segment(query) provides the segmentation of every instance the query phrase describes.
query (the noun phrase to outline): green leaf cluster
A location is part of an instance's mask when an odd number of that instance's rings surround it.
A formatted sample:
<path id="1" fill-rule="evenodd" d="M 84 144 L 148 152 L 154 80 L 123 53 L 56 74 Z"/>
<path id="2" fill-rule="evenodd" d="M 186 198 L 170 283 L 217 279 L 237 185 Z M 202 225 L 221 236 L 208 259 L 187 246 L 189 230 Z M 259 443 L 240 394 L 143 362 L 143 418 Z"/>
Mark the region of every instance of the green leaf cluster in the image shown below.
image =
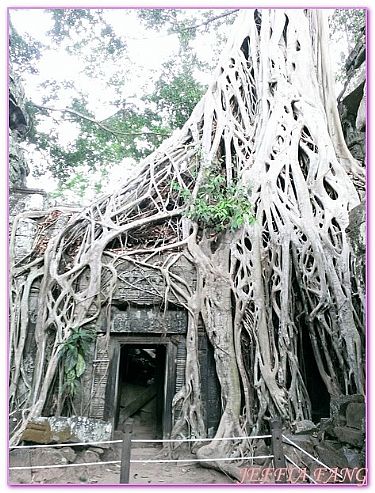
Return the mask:
<path id="1" fill-rule="evenodd" d="M 85 360 L 91 344 L 94 340 L 95 336 L 93 332 L 80 327 L 71 329 L 71 333 L 67 339 L 62 345 L 60 352 L 60 359 L 63 363 L 64 379 L 64 389 L 66 394 L 71 397 L 74 397 L 79 386 L 80 379 L 82 376 L 86 368 Z"/>
<path id="2" fill-rule="evenodd" d="M 255 220 L 252 211 L 252 206 L 249 201 L 248 190 L 238 184 L 227 185 L 225 178 L 221 175 L 212 170 L 206 174 L 195 199 L 189 206 L 186 216 L 195 221 L 202 227 L 213 230 L 216 234 L 227 230 L 234 231 L 240 228 L 247 221 L 251 223 Z M 185 201 L 191 199 L 191 195 L 185 188 L 180 194 Z M 174 188 L 178 188 L 178 183 Z"/>

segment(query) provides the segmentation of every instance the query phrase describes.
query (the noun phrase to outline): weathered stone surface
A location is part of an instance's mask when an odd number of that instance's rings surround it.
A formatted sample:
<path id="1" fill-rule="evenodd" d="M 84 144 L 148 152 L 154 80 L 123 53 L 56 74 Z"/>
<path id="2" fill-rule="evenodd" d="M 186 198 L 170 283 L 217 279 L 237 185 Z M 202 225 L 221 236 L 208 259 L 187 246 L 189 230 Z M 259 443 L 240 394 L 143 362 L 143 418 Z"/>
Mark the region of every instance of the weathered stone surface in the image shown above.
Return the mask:
<path id="1" fill-rule="evenodd" d="M 364 431 L 365 413 L 365 403 L 349 403 L 346 410 L 346 422 L 347 426 L 358 429 L 359 430 Z"/>
<path id="2" fill-rule="evenodd" d="M 19 187 L 12 190 L 10 194 L 9 201 L 9 207 L 11 219 L 16 215 L 26 211 L 35 210 L 43 210 L 46 204 L 47 199 L 47 195 L 45 191 L 37 189 L 31 189 L 24 187 Z"/>
<path id="3" fill-rule="evenodd" d="M 314 447 L 319 443 L 317 439 L 308 434 L 302 435 L 295 435 L 285 434 L 285 436 L 291 440 L 294 443 L 306 451 L 311 454 L 314 454 Z M 293 446 L 289 444 L 285 439 L 283 442 L 284 450 L 286 447 L 290 448 L 294 448 Z"/>
<path id="4" fill-rule="evenodd" d="M 352 469 L 356 468 L 357 467 L 364 467 L 363 455 L 359 451 L 352 448 L 346 447 L 348 446 L 343 446 L 342 449 L 343 453 L 345 456 L 348 463 L 348 467 Z"/>
<path id="5" fill-rule="evenodd" d="M 47 204 L 46 196 L 46 192 L 39 190 L 23 188 L 13 188 L 10 193 L 9 202 L 10 226 L 12 227 L 15 216 L 24 212 L 35 210 L 43 210 Z M 19 260 L 29 254 L 33 246 L 38 228 L 38 219 L 24 218 L 18 222 L 17 227 L 14 251 L 12 254 L 15 260 Z"/>
<path id="6" fill-rule="evenodd" d="M 9 140 L 9 181 L 12 186 L 17 187 L 21 186 L 25 186 L 26 182 L 26 178 L 29 173 L 29 168 L 26 161 L 24 153 L 19 144 L 16 138 L 10 133 Z"/>
<path id="7" fill-rule="evenodd" d="M 265 444 L 264 440 L 258 440 L 254 448 L 254 456 L 263 456 L 270 455 L 270 448 Z M 255 459 L 253 464 L 260 465 L 264 465 L 268 459 Z"/>
<path id="8" fill-rule="evenodd" d="M 123 262 L 117 267 L 118 277 L 118 282 L 115 290 L 113 294 L 113 303 L 132 303 L 136 305 L 155 305 L 163 303 L 165 295 L 166 285 L 166 280 L 158 268 L 146 267 L 139 268 L 128 262 Z M 196 282 L 195 271 L 191 263 L 182 258 L 175 264 L 171 268 L 171 273 L 178 276 L 182 276 L 187 283 L 194 288 Z M 174 293 L 170 292 L 168 298 L 169 301 L 179 305 L 180 303 Z M 166 258 L 161 255 L 155 261 L 158 265 L 162 265 Z"/>
<path id="9" fill-rule="evenodd" d="M 112 428 L 111 423 L 96 419 L 78 416 L 80 417 L 45 417 L 35 418 L 28 426 L 22 438 L 23 440 L 32 441 L 36 443 L 47 443 L 80 442 L 89 442 L 110 440 Z"/>
<path id="10" fill-rule="evenodd" d="M 346 457 L 342 449 L 336 450 L 332 447 L 325 443 L 323 445 L 318 445 L 315 449 L 320 459 L 323 463 L 329 467 L 333 468 L 337 467 L 342 468 L 348 467 L 348 462 Z"/>
<path id="11" fill-rule="evenodd" d="M 59 451 L 53 448 L 46 448 L 42 449 L 34 449 L 31 458 L 31 465 L 38 466 L 61 465 L 69 463 L 68 462 L 67 458 Z M 46 467 L 42 469 L 33 469 L 33 481 L 42 483 L 51 481 L 53 482 L 63 477 L 66 473 L 66 468 L 50 468 Z"/>
<path id="12" fill-rule="evenodd" d="M 77 456 L 76 452 L 75 451 L 72 447 L 62 447 L 57 450 L 66 458 L 66 459 L 69 463 L 73 463 L 75 460 Z"/>
<path id="13" fill-rule="evenodd" d="M 94 451 L 90 449 L 82 452 L 81 452 L 77 458 L 76 463 L 90 463 L 99 462 L 100 460 L 99 454 Z"/>
<path id="14" fill-rule="evenodd" d="M 300 420 L 302 421 L 298 421 L 294 424 L 295 430 L 295 434 L 298 435 L 302 435 L 311 434 L 317 431 L 317 427 L 316 426 L 312 421 L 308 420 Z"/>
<path id="15" fill-rule="evenodd" d="M 361 117 L 363 113 L 363 109 L 361 109 L 360 117 L 357 124 L 359 108 L 366 103 L 363 99 L 364 93 L 364 78 L 362 73 L 358 79 L 358 84 L 351 93 L 344 97 L 339 106 L 340 110 L 340 114 L 345 140 L 352 155 L 361 162 L 364 162 L 365 158 L 365 123 Z"/>
<path id="16" fill-rule="evenodd" d="M 156 309 L 148 308 L 137 309 L 132 307 L 123 312 L 113 307 L 112 312 L 112 317 L 111 332 L 155 333 L 171 333 L 182 334 L 186 333 L 187 327 L 187 315 L 185 311 L 175 310 L 168 310 L 164 312 Z"/>
<path id="17" fill-rule="evenodd" d="M 26 182 L 26 178 L 29 173 L 29 168 L 26 162 L 24 154 L 19 143 L 24 137 L 28 124 L 27 113 L 24 106 L 25 94 L 20 80 L 12 75 L 10 75 L 9 80 L 9 128 L 10 132 L 9 139 L 9 181 L 11 187 L 20 186 L 25 186 Z"/>
<path id="18" fill-rule="evenodd" d="M 330 415 L 336 425 L 338 420 L 340 416 L 346 421 L 346 410 L 349 403 L 364 403 L 364 399 L 363 395 L 356 394 L 352 395 L 331 396 L 330 404 Z"/>
<path id="19" fill-rule="evenodd" d="M 361 34 L 358 37 L 357 43 L 350 53 L 345 63 L 346 77 L 346 82 L 343 91 L 338 98 L 338 107 L 344 135 L 347 145 L 353 156 L 363 162 L 365 157 L 365 149 L 366 105 L 365 94 L 366 72 L 366 48 L 365 25 L 363 25 Z"/>
<path id="20" fill-rule="evenodd" d="M 70 436 L 69 431 L 61 431 L 59 435 L 53 433 L 49 423 L 47 421 L 39 423 L 33 422 L 28 423 L 26 428 L 22 435 L 22 440 L 36 443 L 41 444 L 47 444 L 55 442 L 61 442 L 69 440 Z"/>
<path id="21" fill-rule="evenodd" d="M 320 419 L 319 428 L 318 435 L 317 435 L 320 440 L 323 440 L 327 434 L 331 436 L 333 436 L 333 429 L 334 425 L 333 420 L 332 418 L 322 418 Z"/>
<path id="22" fill-rule="evenodd" d="M 104 446 L 105 444 L 103 444 L 103 447 L 91 447 L 90 450 L 94 452 L 100 456 L 102 456 L 105 452 L 105 448 Z M 107 444 L 106 443 L 107 447 L 109 447 L 109 444 Z"/>
<path id="23" fill-rule="evenodd" d="M 346 230 L 352 247 L 357 260 L 358 257 L 364 261 L 364 258 L 366 250 L 366 203 L 363 201 L 349 212 L 349 225 Z"/>
<path id="24" fill-rule="evenodd" d="M 356 123 L 356 129 L 361 132 L 364 132 L 366 127 L 366 104 L 367 106 L 366 97 L 366 82 L 363 89 L 363 96 L 359 105 L 357 114 Z"/>
<path id="25" fill-rule="evenodd" d="M 30 465 L 31 450 L 25 449 L 14 449 L 10 450 L 9 457 L 9 467 L 22 467 Z M 31 470 L 10 470 L 9 479 L 10 483 L 30 484 L 32 480 L 32 475 Z"/>
<path id="26" fill-rule="evenodd" d="M 334 432 L 336 436 L 341 442 L 349 444 L 360 448 L 364 446 L 364 433 L 359 430 L 345 426 L 334 426 Z"/>

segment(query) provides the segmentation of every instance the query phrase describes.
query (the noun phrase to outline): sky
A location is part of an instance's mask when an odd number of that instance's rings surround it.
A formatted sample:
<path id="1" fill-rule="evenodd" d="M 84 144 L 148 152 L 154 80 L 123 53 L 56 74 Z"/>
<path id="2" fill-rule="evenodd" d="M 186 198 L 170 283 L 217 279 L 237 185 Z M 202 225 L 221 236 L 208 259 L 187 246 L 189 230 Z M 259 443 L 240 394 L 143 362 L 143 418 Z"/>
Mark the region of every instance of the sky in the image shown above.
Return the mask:
<path id="1" fill-rule="evenodd" d="M 42 58 L 37 62 L 38 74 L 24 74 L 23 84 L 28 98 L 36 104 L 43 104 L 42 99 L 46 91 L 41 87 L 41 83 L 46 80 L 61 82 L 65 80 L 74 80 L 84 93 L 88 94 L 89 109 L 93 112 L 96 119 L 102 120 L 115 113 L 117 108 L 111 103 L 117 94 L 110 90 L 107 84 L 99 78 L 93 79 L 82 71 L 82 64 L 79 57 L 66 52 L 64 46 L 58 47 L 52 44 L 47 32 L 53 27 L 52 16 L 43 9 L 12 9 L 10 13 L 13 24 L 20 35 L 27 35 L 47 45 L 50 49 L 44 51 Z M 112 26 L 117 34 L 123 37 L 127 45 L 127 56 L 116 60 L 116 64 L 122 64 L 125 68 L 130 65 L 127 78 L 122 87 L 124 101 L 138 103 L 141 96 L 152 90 L 153 84 L 160 74 L 162 65 L 167 59 L 178 55 L 179 42 L 176 34 L 168 34 L 165 30 L 155 31 L 146 28 L 139 20 L 134 10 L 124 9 L 106 9 L 105 13 L 106 19 Z M 215 33 L 199 35 L 192 45 L 203 61 L 212 62 L 212 47 L 216 39 Z M 59 142 L 66 147 L 78 137 L 79 129 L 77 123 L 65 121 L 59 124 Z M 43 188 L 50 193 L 57 189 L 57 182 L 47 169 L 44 175 L 36 177 L 29 175 L 27 181 L 29 187 Z M 110 190 L 124 175 L 124 167 L 130 170 L 135 162 L 128 158 L 124 162 L 112 168 L 106 188 Z M 59 92 L 59 98 L 53 102 L 53 107 L 58 108 L 69 107 L 73 97 L 76 95 L 75 91 L 67 89 Z M 41 118 L 37 128 L 41 131 L 48 132 L 54 125 L 50 117 Z M 30 162 L 42 162 L 46 158 L 32 147 L 28 147 Z M 341 51 L 346 47 L 342 45 L 336 45 L 332 51 L 333 65 L 337 66 Z M 211 74 L 197 71 L 193 74 L 201 83 L 206 84 L 210 81 Z M 109 76 L 114 73 L 117 67 L 109 62 L 105 66 L 106 75 Z M 221 25 L 220 30 L 229 35 L 230 26 Z M 94 197 L 88 193 L 86 197 L 87 203 Z M 330 15 L 334 10 L 325 10 L 326 15 Z"/>
<path id="2" fill-rule="evenodd" d="M 102 120 L 115 113 L 116 108 L 111 102 L 118 94 L 110 90 L 108 86 L 98 78 L 94 83 L 91 77 L 83 73 L 79 57 L 67 53 L 63 46 L 59 48 L 51 44 L 51 40 L 46 34 L 53 26 L 51 15 L 42 9 L 11 10 L 10 15 L 13 24 L 20 35 L 26 34 L 50 47 L 37 63 L 38 74 L 23 74 L 23 84 L 28 98 L 37 104 L 43 104 L 42 99 L 45 93 L 40 84 L 44 81 L 52 79 L 60 83 L 66 80 L 75 80 L 84 93 L 89 95 L 89 109 L 93 112 L 96 119 Z M 135 11 L 127 9 L 120 10 L 106 9 L 105 14 L 106 19 L 112 26 L 117 34 L 123 37 L 127 45 L 127 56 L 116 60 L 116 64 L 123 64 L 126 70 L 127 78 L 123 85 L 123 100 L 140 104 L 139 99 L 146 93 L 152 91 L 153 83 L 159 77 L 163 62 L 178 55 L 179 43 L 177 34 L 168 34 L 166 30 L 156 31 L 145 28 L 138 18 Z M 199 59 L 212 62 L 212 46 L 216 39 L 215 32 L 198 36 L 193 45 L 199 52 Z M 70 122 L 62 122 L 59 126 L 59 139 L 61 144 L 66 146 L 78 137 L 79 131 L 77 124 Z M 29 187 L 43 188 L 49 192 L 56 190 L 57 182 L 47 170 L 43 177 L 34 177 L 30 174 L 27 181 Z M 113 168 L 106 188 L 109 189 L 124 176 L 124 165 L 129 167 L 135 163 L 128 158 L 125 162 Z M 72 99 L 76 94 L 73 90 L 59 91 L 59 98 L 53 102 L 53 107 L 58 108 L 69 107 Z M 53 124 L 50 118 L 43 117 L 37 128 L 47 133 Z M 212 74 L 195 71 L 194 75 L 199 82 L 207 84 Z M 117 67 L 107 62 L 105 69 L 107 78 L 114 73 Z M 33 154 L 33 159 L 39 162 L 42 158 L 38 152 L 29 148 L 28 152 Z M 231 27 L 221 26 L 221 32 L 229 31 Z M 93 198 L 88 194 L 85 200 L 89 201 Z"/>

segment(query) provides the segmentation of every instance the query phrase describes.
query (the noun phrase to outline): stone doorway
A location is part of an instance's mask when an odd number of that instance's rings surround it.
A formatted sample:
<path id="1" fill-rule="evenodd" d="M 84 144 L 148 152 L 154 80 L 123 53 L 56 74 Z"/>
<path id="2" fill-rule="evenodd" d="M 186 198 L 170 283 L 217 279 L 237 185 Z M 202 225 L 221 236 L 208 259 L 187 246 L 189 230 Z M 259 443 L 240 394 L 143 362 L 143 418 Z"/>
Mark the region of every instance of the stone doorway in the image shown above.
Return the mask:
<path id="1" fill-rule="evenodd" d="M 125 423 L 129 418 L 133 418 L 133 435 L 137 438 L 161 438 L 163 434 L 164 394 L 166 366 L 166 345 L 143 346 L 128 344 L 121 345 L 118 384 L 118 395 L 115 422 L 115 427 L 122 430 Z"/>
<path id="2" fill-rule="evenodd" d="M 113 431 L 122 431 L 124 423 L 128 418 L 133 418 L 133 437 L 147 439 L 168 438 L 172 428 L 172 400 L 176 390 L 176 365 L 177 347 L 180 337 L 129 335 L 116 335 L 111 336 L 110 347 L 110 359 L 108 377 L 105 395 L 104 414 L 103 419 L 112 421 Z"/>

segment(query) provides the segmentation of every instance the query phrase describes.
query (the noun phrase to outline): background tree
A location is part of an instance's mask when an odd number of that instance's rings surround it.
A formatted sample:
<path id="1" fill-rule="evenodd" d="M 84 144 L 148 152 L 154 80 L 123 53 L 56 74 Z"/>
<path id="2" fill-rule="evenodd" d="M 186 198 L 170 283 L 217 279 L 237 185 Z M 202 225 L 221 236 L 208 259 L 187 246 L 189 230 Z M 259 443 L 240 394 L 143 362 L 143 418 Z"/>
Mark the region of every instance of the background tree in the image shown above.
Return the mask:
<path id="1" fill-rule="evenodd" d="M 166 61 L 157 80 L 153 74 L 143 96 L 129 95 L 128 85 L 134 86 L 135 82 L 145 84 L 137 79 L 141 70 L 129 54 L 126 27 L 122 32 L 112 26 L 108 11 L 100 9 L 54 9 L 44 11 L 51 21 L 51 26 L 43 43 L 32 41 L 29 36 L 23 40 L 12 25 L 10 33 L 11 62 L 16 74 L 25 78 L 28 74 L 37 72 L 36 62 L 47 53 L 53 53 L 57 58 L 61 52 L 75 57 L 79 60 L 82 76 L 89 77 L 92 82 L 91 94 L 79 86 L 79 78 L 54 81 L 54 73 L 39 85 L 44 94 L 40 102 L 29 101 L 28 109 L 33 125 L 27 136 L 30 165 L 35 176 L 43 175 L 47 167 L 59 184 L 54 196 L 67 199 L 69 190 L 82 199 L 91 188 L 96 194 L 106 183 L 109 169 L 127 159 L 132 164 L 151 153 L 174 129 L 183 125 L 205 89 L 193 75 L 195 70 L 207 70 L 208 66 L 197 58 L 190 46 L 199 32 L 216 29 L 221 23 L 233 21 L 233 10 L 219 11 L 156 10 L 118 11 L 126 26 L 128 22 L 137 22 L 155 30 L 162 37 L 178 36 L 180 45 L 178 56 Z M 103 105 L 112 108 L 112 113 L 103 119 L 94 118 L 99 109 L 93 105 L 93 95 L 95 90 L 105 97 L 99 97 Z M 62 136 L 63 127 L 72 136 L 68 143 Z M 60 106 L 57 100 L 68 100 L 69 104 Z"/>

